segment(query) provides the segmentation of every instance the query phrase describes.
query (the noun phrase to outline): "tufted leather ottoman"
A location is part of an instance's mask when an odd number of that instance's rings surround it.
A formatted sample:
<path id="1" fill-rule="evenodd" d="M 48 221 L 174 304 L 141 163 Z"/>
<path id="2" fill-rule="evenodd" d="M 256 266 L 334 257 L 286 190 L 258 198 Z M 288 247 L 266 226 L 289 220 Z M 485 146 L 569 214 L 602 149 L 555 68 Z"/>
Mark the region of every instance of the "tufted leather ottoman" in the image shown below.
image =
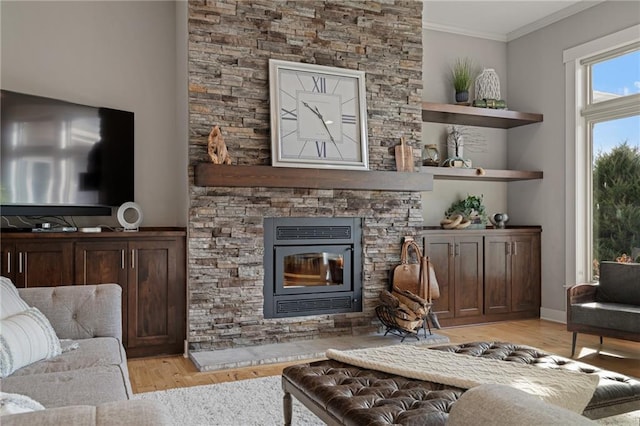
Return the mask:
<path id="1" fill-rule="evenodd" d="M 285 368 L 282 375 L 285 425 L 291 425 L 291 399 L 292 395 L 329 425 L 444 425 L 452 405 L 465 390 L 436 383 L 406 378 L 378 371 L 361 368 L 333 360 L 325 360 Z M 583 413 L 587 417 L 595 419 L 640 409 L 640 381 L 636 379 L 542 351 L 532 347 L 500 342 L 475 342 L 465 344 L 440 346 L 429 349 L 459 353 L 511 362 L 526 363 L 541 368 L 557 368 L 596 374 L 600 377 L 600 382 L 590 402 Z"/>

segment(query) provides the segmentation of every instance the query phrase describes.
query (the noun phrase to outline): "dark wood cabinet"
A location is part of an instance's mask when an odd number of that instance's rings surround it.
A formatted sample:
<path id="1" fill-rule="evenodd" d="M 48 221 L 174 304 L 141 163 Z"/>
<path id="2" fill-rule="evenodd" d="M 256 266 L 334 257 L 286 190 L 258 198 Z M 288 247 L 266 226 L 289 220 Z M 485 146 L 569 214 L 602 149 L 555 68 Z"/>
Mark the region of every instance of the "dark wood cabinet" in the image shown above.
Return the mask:
<path id="1" fill-rule="evenodd" d="M 541 244 L 539 233 L 532 235 L 516 235 L 512 237 L 511 262 L 511 286 L 512 290 L 511 299 L 512 306 L 511 307 L 512 312 L 519 312 L 535 310 L 538 312 L 541 304 Z"/>
<path id="2" fill-rule="evenodd" d="M 127 242 L 119 241 L 83 241 L 75 242 L 75 283 L 85 285 L 112 283 L 118 283 L 122 288 L 122 304 L 123 344 L 128 349 L 128 334 L 125 326 L 128 316 L 128 283 Z"/>
<path id="3" fill-rule="evenodd" d="M 511 275 L 512 271 L 511 256 L 512 245 L 510 236 L 486 236 L 485 239 L 485 300 L 485 311 L 487 314 L 496 313 L 507 313 L 511 311 Z"/>
<path id="4" fill-rule="evenodd" d="M 453 238 L 454 248 L 455 278 L 455 317 L 477 316 L 482 314 L 483 298 L 483 242 L 482 237 L 466 236 L 457 236 Z"/>
<path id="5" fill-rule="evenodd" d="M 4 234 L 2 248 L 2 273 L 15 281 L 17 286 L 28 286 L 81 285 L 108 283 L 117 283 L 123 288 L 123 341 L 129 357 L 176 353 L 183 352 L 186 333 L 186 233 L 183 229 L 161 230 L 149 229 L 134 233 L 105 232 L 98 234 Z"/>
<path id="6" fill-rule="evenodd" d="M 535 227 L 509 229 L 463 230 L 454 231 L 434 229 L 423 231 L 425 255 L 429 256 L 435 270 L 442 296 L 434 302 L 434 309 L 443 325 L 458 325 L 482 322 L 535 317 L 539 316 L 540 300 L 540 227 Z"/>
<path id="7" fill-rule="evenodd" d="M 485 313 L 522 312 L 540 309 L 540 239 L 538 234 L 515 234 L 514 235 L 492 236 L 485 236 Z"/>
<path id="8" fill-rule="evenodd" d="M 457 235 L 434 235 L 424 239 L 425 254 L 429 256 L 435 269 L 441 294 L 439 299 L 434 304 L 434 309 L 440 318 L 448 318 L 480 315 L 482 311 L 482 252 L 483 248 L 482 237 L 459 234 Z"/>
<path id="9" fill-rule="evenodd" d="M 73 252 L 73 243 L 67 243 L 60 244 L 44 241 L 16 241 L 3 237 L 2 246 L 2 274 L 12 279 L 16 286 L 21 288 L 28 287 L 47 287 L 73 284 L 73 266 L 72 262 Z"/>
<path id="10" fill-rule="evenodd" d="M 128 306 L 127 330 L 129 351 L 134 356 L 146 354 L 151 348 L 161 348 L 174 354 L 183 351 L 186 325 L 185 308 L 185 286 L 176 286 L 175 282 L 186 282 L 184 266 L 179 269 L 178 265 L 185 265 L 185 245 L 174 240 L 143 241 L 131 241 L 128 247 L 129 253 Z"/>
<path id="11" fill-rule="evenodd" d="M 454 285 L 455 281 L 455 263 L 453 260 L 453 247 L 450 236 L 442 235 L 431 235 L 424 238 L 424 254 L 429 257 L 434 268 L 437 279 L 440 292 L 440 297 L 434 301 L 433 309 L 437 314 L 439 319 L 453 318 L 455 315 L 455 289 Z"/>

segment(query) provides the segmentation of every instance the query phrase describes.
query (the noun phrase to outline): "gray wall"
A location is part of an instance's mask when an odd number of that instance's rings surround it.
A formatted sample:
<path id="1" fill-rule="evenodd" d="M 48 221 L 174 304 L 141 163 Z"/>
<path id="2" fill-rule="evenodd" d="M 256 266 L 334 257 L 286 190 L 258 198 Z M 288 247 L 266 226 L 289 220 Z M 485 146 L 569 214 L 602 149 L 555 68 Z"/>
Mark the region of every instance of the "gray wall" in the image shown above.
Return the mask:
<path id="1" fill-rule="evenodd" d="M 544 170 L 544 179 L 539 182 L 522 182 L 510 184 L 508 191 L 508 211 L 525 223 L 542 224 L 542 316 L 563 320 L 565 308 L 565 266 L 568 262 L 564 252 L 575 244 L 565 238 L 565 101 L 565 73 L 563 61 L 563 50 L 632 26 L 640 22 L 640 2 L 630 2 L 606 1 L 601 4 L 508 43 L 507 50 L 508 84 L 510 96 L 509 103 L 516 110 L 544 113 L 544 122 L 539 125 L 525 126 L 509 130 L 508 162 L 512 168 Z"/>
<path id="2" fill-rule="evenodd" d="M 103 1 L 81 2 L 3 2 L 1 6 L 1 88 L 85 104 L 133 111 L 135 115 L 135 163 L 136 201 L 141 205 L 144 216 L 143 226 L 185 226 L 187 214 L 186 129 L 186 34 L 182 38 L 184 46 L 176 46 L 177 32 L 186 33 L 186 25 L 176 26 L 176 3 L 168 1 L 144 1 L 122 2 Z M 78 218 L 81 224 L 115 224 L 114 218 Z M 176 53 L 177 47 L 181 48 L 180 63 Z M 178 96 L 178 90 L 185 91 Z M 186 21 L 186 11 L 182 15 Z"/>

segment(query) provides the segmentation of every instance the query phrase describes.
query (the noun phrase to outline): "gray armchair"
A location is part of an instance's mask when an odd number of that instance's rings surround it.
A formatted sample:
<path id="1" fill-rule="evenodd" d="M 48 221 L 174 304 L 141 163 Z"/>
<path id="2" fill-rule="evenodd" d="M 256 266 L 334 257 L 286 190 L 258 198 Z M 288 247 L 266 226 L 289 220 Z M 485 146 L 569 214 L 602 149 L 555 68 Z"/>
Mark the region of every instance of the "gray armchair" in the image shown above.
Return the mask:
<path id="1" fill-rule="evenodd" d="M 567 289 L 567 330 L 573 332 L 571 357 L 573 357 L 578 333 L 584 333 L 600 336 L 600 344 L 604 336 L 635 341 L 640 341 L 640 263 L 630 263 L 602 262 L 600 266 L 600 279 L 598 284 L 579 284 Z"/>

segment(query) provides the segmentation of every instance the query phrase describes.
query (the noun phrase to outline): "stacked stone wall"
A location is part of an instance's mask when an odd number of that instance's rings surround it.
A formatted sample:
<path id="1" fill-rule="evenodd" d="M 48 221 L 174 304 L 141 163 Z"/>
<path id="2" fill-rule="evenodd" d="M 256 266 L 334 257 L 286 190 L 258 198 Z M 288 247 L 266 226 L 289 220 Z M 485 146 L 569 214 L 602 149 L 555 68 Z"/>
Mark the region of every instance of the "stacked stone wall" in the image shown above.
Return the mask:
<path id="1" fill-rule="evenodd" d="M 381 191 L 349 191 L 333 189 L 241 188 L 196 187 L 190 178 L 188 337 L 190 350 L 205 350 L 369 332 L 379 327 L 374 312 L 379 291 L 387 286 L 388 271 L 399 259 L 401 236 L 414 234 L 423 221 L 420 193 Z M 189 161 L 191 174 L 195 164 L 207 161 L 207 136 L 213 125 L 220 125 L 235 165 L 271 165 L 268 60 L 278 59 L 366 71 L 370 170 L 395 170 L 393 148 L 403 136 L 416 147 L 421 139 L 422 52 L 421 31 L 422 3 L 417 1 L 228 1 L 190 1 L 189 6 L 189 101 L 190 123 Z M 263 319 L 263 221 L 264 217 L 363 217 L 363 269 L 364 311 L 359 313 L 274 319 Z M 415 149 L 416 161 L 420 150 Z"/>

